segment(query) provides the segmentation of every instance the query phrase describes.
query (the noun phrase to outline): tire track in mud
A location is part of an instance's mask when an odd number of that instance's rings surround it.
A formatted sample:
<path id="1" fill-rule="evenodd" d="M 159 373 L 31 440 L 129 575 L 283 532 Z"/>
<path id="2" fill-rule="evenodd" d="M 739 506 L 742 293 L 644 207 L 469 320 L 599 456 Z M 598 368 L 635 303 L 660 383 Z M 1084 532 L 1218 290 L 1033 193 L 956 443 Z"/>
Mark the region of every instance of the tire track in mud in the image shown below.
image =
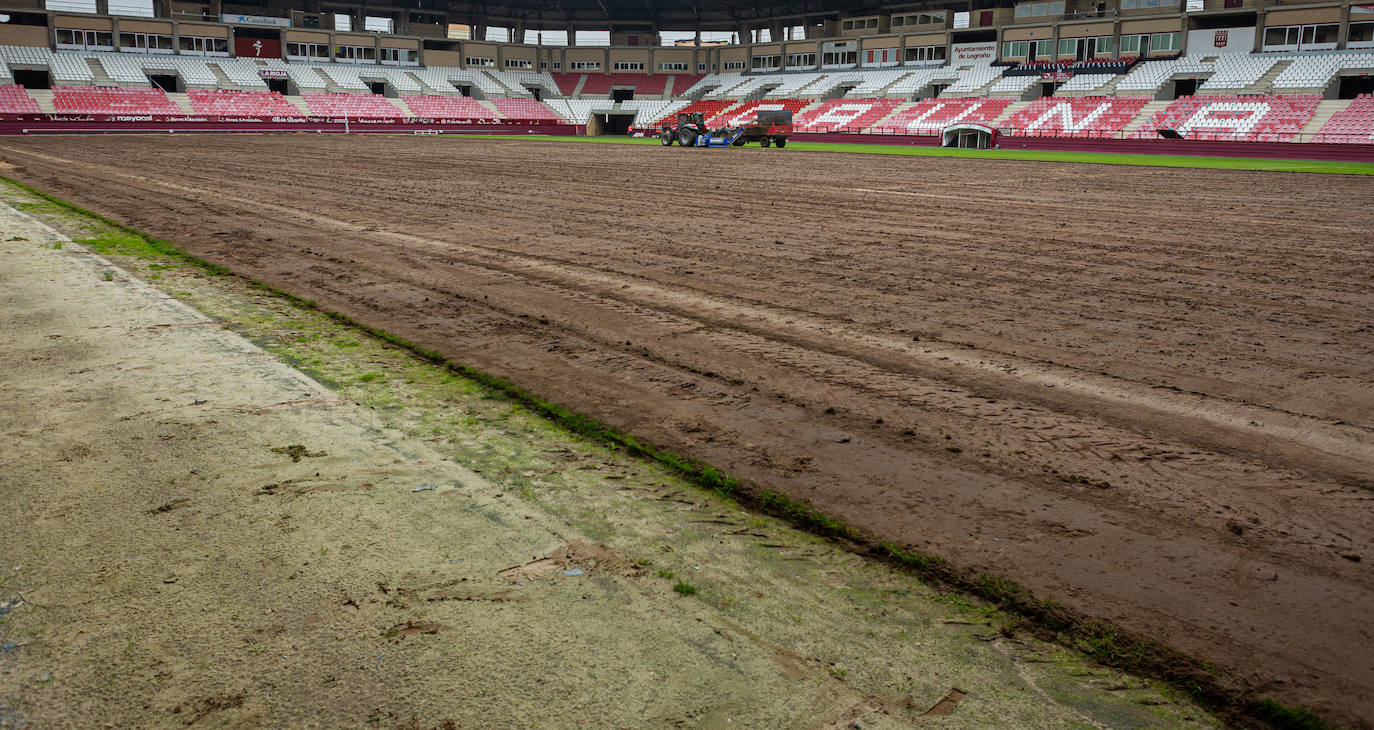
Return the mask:
<path id="1" fill-rule="evenodd" d="M 856 268 L 835 267 L 845 235 L 902 230 L 879 208 L 863 226 L 822 216 L 829 206 L 857 204 L 842 197 L 788 205 L 794 217 L 810 212 L 826 263 L 779 272 L 750 252 L 770 250 L 775 223 L 751 223 L 766 212 L 746 205 L 737 224 L 753 231 L 723 236 L 707 215 L 673 204 L 617 226 L 596 219 L 627 208 L 614 197 L 551 194 L 573 169 L 603 185 L 653 197 L 685 162 L 659 172 L 656 153 L 549 145 L 507 146 L 483 159 L 483 145 L 451 144 L 439 154 L 468 177 L 454 196 L 483 200 L 454 231 L 432 211 L 447 181 L 416 181 L 407 175 L 407 139 L 375 143 L 397 154 L 349 162 L 388 180 L 385 218 L 331 174 L 318 186 L 301 159 L 328 160 L 351 149 L 349 141 L 266 139 L 248 156 L 236 140 L 203 140 L 179 153 L 231 171 L 225 179 L 167 169 L 143 140 L 76 140 L 82 154 L 58 153 L 26 141 L 0 146 L 5 158 L 28 167 L 20 177 L 258 278 L 517 382 L 626 429 L 817 505 L 892 539 L 1015 577 L 1037 592 L 1211 659 L 1257 683 L 1281 679 L 1303 702 L 1357 717 L 1374 681 L 1369 637 L 1350 635 L 1374 586 L 1359 566 L 1339 556 L 1370 548 L 1374 494 L 1347 483 L 1371 463 L 1368 425 L 1333 425 L 1336 396 L 1293 411 L 1240 382 L 1230 398 L 1149 389 L 1169 360 L 1138 362 L 1120 356 L 1155 345 L 1117 331 L 1117 363 L 1103 376 L 1095 359 L 1020 338 L 1001 348 L 909 337 L 930 321 L 896 328 L 837 304 L 869 288 L 895 287 L 914 252 L 888 258 L 893 272 L 879 271 L 880 251 L 855 244 Z M 1063 324 L 1102 300 L 1124 309 L 1152 292 L 1089 281 L 1162 272 L 1181 266 L 1163 243 L 1115 266 L 1094 258 L 1076 271 L 1043 272 L 1055 254 L 988 247 L 945 261 L 944 269 L 977 268 L 998 286 L 943 290 L 939 318 L 982 306 L 1013 318 L 1029 334 L 1083 341 L 1084 330 Z M 1283 383 L 1294 379 L 1285 362 L 1250 356 L 1244 366 Z M 1324 366 L 1358 381 L 1361 341 Z M 1254 302 L 1288 295 L 1258 279 L 1265 268 L 1251 258 Z M 742 157 L 704 167 L 766 170 L 776 163 Z M 869 160 L 819 155 L 859 179 Z M 1215 292 L 1201 303 L 1231 315 L 1244 303 Z M 675 228 L 712 237 L 701 247 L 670 241 Z M 1033 215 L 1062 216 L 1060 205 L 1024 197 Z M 989 184 L 1006 166 L 959 165 Z M 570 166 L 524 165 L 501 156 L 567 159 Z M 1314 452 L 1313 443 L 1348 445 L 1344 461 Z M 1080 305 L 1057 310 L 1067 291 L 1053 274 L 1067 276 Z M 792 231 L 780 248 L 790 256 L 811 255 Z M 1228 375 L 1184 371 L 1162 382 L 1209 377 L 1227 385 Z M 1087 342 L 1112 335 L 1113 317 L 1103 316 Z M 964 314 L 958 329 L 985 328 L 989 318 Z M 1148 307 L 1134 314 L 1142 322 L 1172 327 Z M 1018 299 L 1004 287 L 1017 281 L 1040 296 Z M 619 164 L 582 164 L 609 154 Z M 878 295 L 875 310 L 900 296 Z M 925 263 L 946 282 L 959 278 Z M 1168 209 L 1162 198 L 1141 208 Z M 945 214 L 971 215 L 972 205 Z"/>

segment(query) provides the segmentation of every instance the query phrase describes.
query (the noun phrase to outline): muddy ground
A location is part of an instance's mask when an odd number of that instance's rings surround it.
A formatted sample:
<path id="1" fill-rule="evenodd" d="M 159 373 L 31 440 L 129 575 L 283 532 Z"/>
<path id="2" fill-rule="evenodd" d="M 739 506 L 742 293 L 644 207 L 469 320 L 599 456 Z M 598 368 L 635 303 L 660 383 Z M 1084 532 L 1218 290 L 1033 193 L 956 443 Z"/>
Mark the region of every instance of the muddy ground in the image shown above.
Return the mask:
<path id="1" fill-rule="evenodd" d="M 528 142 L 390 138 L 239 137 L 5 140 L 0 151 L 17 178 L 310 299 L 769 487 L 809 501 L 880 536 L 1019 580 L 1036 592 L 1215 662 L 1255 689 L 1359 725 L 1374 722 L 1374 641 L 1367 622 L 1374 499 L 1374 214 L 1364 204 L 1374 189 L 1364 178 L 730 150 L 726 152 Z"/>
<path id="2" fill-rule="evenodd" d="M 0 728 L 308 727 L 449 730 L 456 727 L 753 728 L 1047 727 L 1210 728 L 1219 724 L 1178 690 L 1086 662 L 1081 652 L 1026 636 L 998 609 L 928 585 L 686 483 L 663 467 L 569 433 L 487 388 L 236 277 L 216 276 L 6 184 L 0 186 L 0 516 Z M 9 206 L 17 206 L 91 246 L 62 238 Z"/>

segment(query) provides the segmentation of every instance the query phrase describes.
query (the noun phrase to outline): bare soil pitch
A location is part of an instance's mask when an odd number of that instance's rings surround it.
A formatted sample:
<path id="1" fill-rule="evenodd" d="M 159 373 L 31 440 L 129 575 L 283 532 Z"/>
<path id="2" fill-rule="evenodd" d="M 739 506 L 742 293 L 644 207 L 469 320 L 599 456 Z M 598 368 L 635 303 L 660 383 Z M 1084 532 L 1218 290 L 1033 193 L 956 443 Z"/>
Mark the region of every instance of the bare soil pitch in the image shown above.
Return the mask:
<path id="1" fill-rule="evenodd" d="M 1374 214 L 1365 206 L 1374 184 L 1364 178 L 855 156 L 744 149 L 724 151 L 446 139 L 235 138 L 5 140 L 0 151 L 17 178 L 307 298 L 766 486 L 803 499 L 886 538 L 1016 579 L 1038 593 L 1215 662 L 1259 690 L 1357 724 L 1374 723 L 1374 641 L 1368 625 L 1374 516 Z"/>

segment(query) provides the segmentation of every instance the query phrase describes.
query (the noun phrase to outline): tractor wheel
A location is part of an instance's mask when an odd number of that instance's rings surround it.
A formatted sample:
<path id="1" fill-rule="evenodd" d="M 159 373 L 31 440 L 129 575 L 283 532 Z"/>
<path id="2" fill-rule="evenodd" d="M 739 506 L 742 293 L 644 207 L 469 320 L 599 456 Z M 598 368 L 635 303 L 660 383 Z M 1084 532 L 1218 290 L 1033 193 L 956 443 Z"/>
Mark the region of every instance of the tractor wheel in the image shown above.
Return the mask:
<path id="1" fill-rule="evenodd" d="M 686 130 L 681 130 L 678 135 L 678 144 L 682 147 L 691 147 L 695 146 L 698 135 L 692 131 Z"/>
<path id="2" fill-rule="evenodd" d="M 673 136 L 669 133 L 665 132 L 660 134 L 660 140 L 663 147 L 671 146 L 673 142 Z"/>
<path id="3" fill-rule="evenodd" d="M 778 137 L 774 143 L 777 148 L 784 148 L 786 145 L 787 139 L 784 137 Z"/>
<path id="4" fill-rule="evenodd" d="M 765 136 L 761 138 L 760 143 L 763 148 L 768 148 L 771 144 L 771 138 Z"/>

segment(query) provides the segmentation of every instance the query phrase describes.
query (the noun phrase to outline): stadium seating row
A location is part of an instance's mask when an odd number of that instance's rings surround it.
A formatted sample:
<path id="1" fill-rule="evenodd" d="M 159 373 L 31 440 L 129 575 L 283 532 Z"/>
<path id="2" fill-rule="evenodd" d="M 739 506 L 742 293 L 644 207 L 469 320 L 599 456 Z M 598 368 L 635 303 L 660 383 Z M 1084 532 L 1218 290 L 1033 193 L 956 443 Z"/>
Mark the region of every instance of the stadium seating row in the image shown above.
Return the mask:
<path id="1" fill-rule="evenodd" d="M 772 99 L 845 97 L 855 99 L 910 96 L 926 92 L 932 84 L 945 86 L 942 96 L 1021 96 L 1037 83 L 1037 68 L 1070 68 L 1062 63 L 1031 63 L 1020 67 L 992 66 L 990 60 L 908 65 L 899 67 L 756 74 L 729 72 L 700 76 L 688 74 L 568 73 L 435 67 L 408 67 L 339 63 L 287 63 L 280 59 L 209 58 L 168 55 L 54 51 L 42 47 L 0 46 L 0 82 L 13 79 L 13 69 L 48 70 L 58 85 L 95 84 L 98 72 L 121 86 L 146 84 L 152 75 L 177 75 L 187 88 L 266 89 L 263 71 L 283 72 L 301 92 L 368 91 L 371 83 L 387 83 L 393 91 L 405 94 L 458 94 L 458 86 L 472 87 L 486 97 L 532 98 L 532 90 L 538 90 L 542 98 L 608 98 L 615 89 L 628 88 L 640 96 L 744 100 L 757 97 Z M 1200 53 L 1176 58 L 1073 62 L 1074 76 L 1062 84 L 1062 94 L 1155 94 L 1174 77 L 1199 78 L 1201 93 L 1323 91 L 1336 76 L 1374 72 L 1374 52 L 1352 50 L 1309 53 Z"/>
<path id="2" fill-rule="evenodd" d="M 189 102 L 195 112 L 199 114 L 226 116 L 284 116 L 299 115 L 302 111 L 277 92 L 234 91 L 216 90 L 189 90 L 188 94 Z"/>
<path id="3" fill-rule="evenodd" d="M 114 87 L 54 87 L 53 106 L 60 113 L 95 114 L 179 115 L 184 113 L 161 89 L 149 88 L 135 89 Z"/>
<path id="4" fill-rule="evenodd" d="M 1022 136 L 1155 138 L 1159 129 L 1169 128 L 1190 139 L 1277 142 L 1292 142 L 1314 116 L 1320 97 L 1313 94 L 1180 97 L 1135 126 L 1147 101 L 1146 97 L 1045 97 L 1007 113 L 1013 100 L 1006 97 L 933 98 L 914 102 L 888 98 L 815 100 L 805 98 L 783 99 L 671 101 L 550 100 L 502 97 L 483 101 L 464 96 L 409 95 L 394 99 L 368 93 L 304 92 L 299 101 L 315 116 L 366 118 L 422 117 L 492 121 L 509 120 L 585 124 L 592 113 L 635 114 L 638 128 L 654 128 L 680 111 L 703 113 L 709 126 L 738 126 L 751 122 L 760 111 L 784 109 L 793 111 L 796 131 L 934 135 L 950 125 L 967 121 L 997 126 L 1003 134 Z M 59 113 L 178 116 L 187 112 L 158 88 L 62 86 L 53 89 L 52 108 Z M 193 89 L 186 94 L 190 112 L 226 116 L 301 115 L 303 108 L 277 92 Z M 1374 95 L 1362 95 L 1325 122 L 1313 142 L 1374 144 Z M 39 104 L 20 85 L 0 85 L 0 114 L 40 114 Z"/>
<path id="5" fill-rule="evenodd" d="M 0 85 L 0 113 L 17 114 L 28 114 L 40 112 L 37 102 L 29 96 L 25 89 L 21 86 L 10 84 Z"/>
<path id="6" fill-rule="evenodd" d="M 1374 143 L 1374 95 L 1365 94 L 1357 97 L 1345 109 L 1334 115 L 1322 126 L 1312 141 L 1317 142 L 1348 144 L 1367 144 Z"/>
<path id="7" fill-rule="evenodd" d="M 1138 138 L 1155 138 L 1157 129 L 1170 128 L 1190 139 L 1273 142 L 1291 142 L 1313 115 L 1320 97 L 1313 95 L 1284 95 L 1280 96 L 1200 96 L 1182 97 L 1157 113 L 1131 136 Z"/>
<path id="8" fill-rule="evenodd" d="M 1000 125 L 1016 136 L 1094 137 L 1115 136 L 1139 115 L 1147 99 L 1142 97 L 1049 97 L 1039 99 L 1011 116 Z"/>

